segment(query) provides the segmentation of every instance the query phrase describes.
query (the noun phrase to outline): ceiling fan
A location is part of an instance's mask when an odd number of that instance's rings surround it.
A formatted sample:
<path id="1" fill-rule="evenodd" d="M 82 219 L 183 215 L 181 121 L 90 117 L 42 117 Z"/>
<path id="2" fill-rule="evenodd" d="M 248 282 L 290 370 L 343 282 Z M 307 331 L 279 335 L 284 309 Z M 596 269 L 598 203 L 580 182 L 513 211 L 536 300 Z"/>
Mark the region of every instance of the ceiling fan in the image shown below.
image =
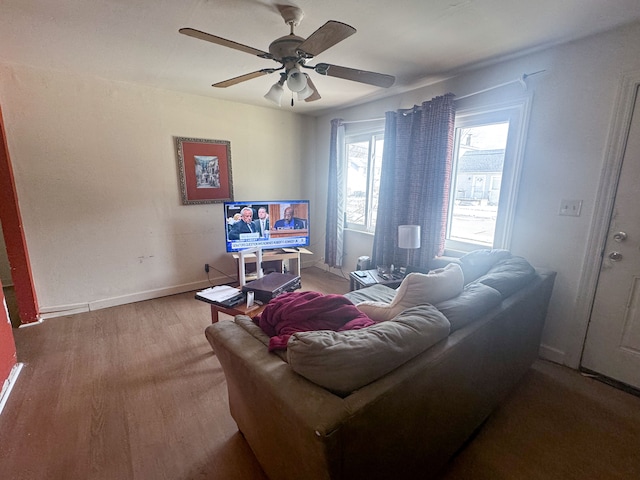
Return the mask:
<path id="1" fill-rule="evenodd" d="M 303 11 L 297 7 L 289 5 L 276 5 L 286 24 L 290 26 L 290 34 L 276 39 L 269 46 L 268 52 L 244 45 L 224 38 L 191 28 L 180 28 L 179 33 L 251 54 L 263 58 L 273 60 L 282 65 L 276 68 L 266 68 L 249 73 L 213 84 L 213 87 L 225 88 L 258 77 L 280 71 L 279 81 L 272 86 L 265 98 L 279 105 L 283 94 L 283 86 L 286 82 L 289 89 L 298 94 L 298 100 L 309 102 L 321 99 L 320 94 L 307 73 L 303 73 L 302 69 L 310 69 L 320 74 L 386 88 L 392 86 L 395 81 L 394 76 L 324 63 L 319 63 L 313 66 L 305 65 L 307 61 L 355 33 L 356 29 L 344 23 L 331 20 L 327 22 L 306 39 L 294 35 L 294 27 L 298 26 L 303 17 Z"/>

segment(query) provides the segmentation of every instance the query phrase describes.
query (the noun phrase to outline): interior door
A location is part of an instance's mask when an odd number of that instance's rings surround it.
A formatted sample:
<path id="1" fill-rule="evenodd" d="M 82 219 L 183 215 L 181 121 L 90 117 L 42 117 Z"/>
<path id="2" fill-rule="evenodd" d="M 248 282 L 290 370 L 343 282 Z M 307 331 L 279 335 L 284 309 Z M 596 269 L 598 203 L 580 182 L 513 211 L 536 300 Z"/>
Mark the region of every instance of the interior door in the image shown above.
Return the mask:
<path id="1" fill-rule="evenodd" d="M 636 388 L 640 389 L 640 99 L 636 90 L 636 99 L 622 164 L 620 176 L 601 267 L 591 316 L 581 363 L 583 367 Z"/>

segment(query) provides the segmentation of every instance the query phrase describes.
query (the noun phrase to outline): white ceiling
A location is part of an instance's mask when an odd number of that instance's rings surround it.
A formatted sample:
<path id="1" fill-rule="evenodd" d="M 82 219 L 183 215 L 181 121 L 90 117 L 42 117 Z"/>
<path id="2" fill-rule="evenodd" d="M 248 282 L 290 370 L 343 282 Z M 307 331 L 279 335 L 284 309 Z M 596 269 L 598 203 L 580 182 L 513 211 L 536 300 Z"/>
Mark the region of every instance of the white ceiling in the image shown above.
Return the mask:
<path id="1" fill-rule="evenodd" d="M 260 77 L 225 89 L 213 88 L 210 84 L 257 70 L 277 66 L 276 62 L 179 34 L 179 27 L 192 27 L 265 51 L 273 40 L 290 32 L 271 0 L 0 0 L 0 63 L 26 65 L 87 75 L 276 108 L 262 97 L 277 79 L 277 74 Z M 362 102 L 412 89 L 467 66 L 517 52 L 569 41 L 640 19 L 640 0 L 298 0 L 291 2 L 279 0 L 302 8 L 305 17 L 294 33 L 306 38 L 328 20 L 337 20 L 356 27 L 357 33 L 319 55 L 310 64 L 322 62 L 395 75 L 396 83 L 390 90 L 310 73 L 323 99 L 314 102 L 297 102 L 294 108 L 299 113 L 316 114 L 323 110 Z M 281 108 L 291 108 L 285 99 Z"/>

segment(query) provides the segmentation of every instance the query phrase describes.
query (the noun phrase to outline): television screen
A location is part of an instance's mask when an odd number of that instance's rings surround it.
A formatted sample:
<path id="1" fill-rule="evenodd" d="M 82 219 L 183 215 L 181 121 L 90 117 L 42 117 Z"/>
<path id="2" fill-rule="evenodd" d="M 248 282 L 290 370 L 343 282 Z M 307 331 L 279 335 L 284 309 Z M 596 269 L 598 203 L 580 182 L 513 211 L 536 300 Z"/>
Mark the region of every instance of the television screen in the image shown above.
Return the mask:
<path id="1" fill-rule="evenodd" d="M 254 247 L 261 247 L 265 249 L 288 248 L 308 246 L 310 241 L 309 206 L 309 200 L 287 200 L 280 201 L 224 202 L 223 208 L 225 217 L 226 247 L 227 252 L 235 252 Z"/>

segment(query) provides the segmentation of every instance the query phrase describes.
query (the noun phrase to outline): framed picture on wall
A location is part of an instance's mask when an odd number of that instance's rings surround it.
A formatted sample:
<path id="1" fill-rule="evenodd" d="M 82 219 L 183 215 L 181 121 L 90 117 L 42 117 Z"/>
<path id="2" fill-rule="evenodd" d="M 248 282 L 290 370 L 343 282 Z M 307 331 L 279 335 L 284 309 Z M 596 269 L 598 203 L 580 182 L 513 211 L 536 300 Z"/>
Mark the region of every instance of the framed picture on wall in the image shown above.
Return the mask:
<path id="1" fill-rule="evenodd" d="M 176 137 L 176 142 L 180 187 L 183 204 L 188 205 L 196 204 L 217 203 L 233 200 L 233 189 L 230 145 L 230 141 L 201 139 L 182 137 Z"/>

